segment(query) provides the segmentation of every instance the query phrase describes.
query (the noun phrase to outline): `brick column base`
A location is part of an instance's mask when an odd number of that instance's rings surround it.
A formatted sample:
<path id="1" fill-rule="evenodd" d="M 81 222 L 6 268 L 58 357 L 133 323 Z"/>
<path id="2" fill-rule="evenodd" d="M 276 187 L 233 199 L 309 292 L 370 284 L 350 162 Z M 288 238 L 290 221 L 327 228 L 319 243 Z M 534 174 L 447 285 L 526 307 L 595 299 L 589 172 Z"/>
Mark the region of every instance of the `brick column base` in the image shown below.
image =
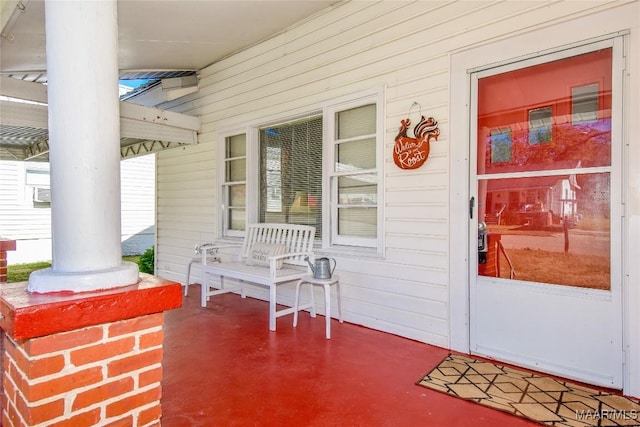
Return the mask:
<path id="1" fill-rule="evenodd" d="M 4 287 L 0 304 L 0 326 L 4 330 L 3 345 L 2 381 L 4 388 L 2 395 L 2 425 L 8 427 L 45 425 L 59 427 L 108 425 L 113 426 L 159 426 L 161 414 L 160 398 L 161 394 L 164 310 L 180 307 L 182 300 L 181 284 L 142 274 L 137 285 L 103 291 L 77 294 L 31 294 L 26 291 L 26 283 L 9 284 Z"/>

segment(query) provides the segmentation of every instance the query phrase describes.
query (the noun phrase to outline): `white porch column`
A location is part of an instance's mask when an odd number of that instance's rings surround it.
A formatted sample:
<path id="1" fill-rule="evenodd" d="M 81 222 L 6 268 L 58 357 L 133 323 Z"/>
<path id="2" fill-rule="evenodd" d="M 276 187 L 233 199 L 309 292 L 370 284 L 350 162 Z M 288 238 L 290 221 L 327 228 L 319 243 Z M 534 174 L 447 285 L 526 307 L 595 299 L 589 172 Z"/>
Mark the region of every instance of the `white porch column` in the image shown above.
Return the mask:
<path id="1" fill-rule="evenodd" d="M 53 259 L 51 268 L 37 271 L 30 276 L 28 290 L 34 292 L 72 291 L 76 292 L 111 288 L 136 283 L 138 279 L 138 266 L 132 263 L 123 263 L 121 259 L 119 112 L 117 48 L 118 39 L 116 0 L 90 1 L 62 1 L 46 0 L 45 4 L 49 118 L 48 116 L 51 174 Z"/>

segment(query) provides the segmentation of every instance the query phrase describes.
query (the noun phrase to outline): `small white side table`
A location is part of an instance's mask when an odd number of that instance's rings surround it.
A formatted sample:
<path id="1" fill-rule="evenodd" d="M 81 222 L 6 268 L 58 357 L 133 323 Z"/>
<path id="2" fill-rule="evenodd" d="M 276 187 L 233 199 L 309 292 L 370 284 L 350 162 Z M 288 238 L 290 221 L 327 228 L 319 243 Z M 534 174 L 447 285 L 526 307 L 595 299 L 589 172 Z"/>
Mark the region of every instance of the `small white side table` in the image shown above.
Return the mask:
<path id="1" fill-rule="evenodd" d="M 340 323 L 343 323 L 341 308 L 340 288 L 338 275 L 334 275 L 328 279 L 318 279 L 313 277 L 313 275 L 305 275 L 298 281 L 296 286 L 295 305 L 293 324 L 294 328 L 297 326 L 300 289 L 301 285 L 305 283 L 310 284 L 310 299 L 313 307 L 314 303 L 313 296 L 313 285 L 323 286 L 325 298 L 326 338 L 330 339 L 331 304 L 330 289 L 331 285 L 336 285 L 338 312 L 338 318 Z M 312 311 L 312 314 L 315 314 L 315 307 Z"/>

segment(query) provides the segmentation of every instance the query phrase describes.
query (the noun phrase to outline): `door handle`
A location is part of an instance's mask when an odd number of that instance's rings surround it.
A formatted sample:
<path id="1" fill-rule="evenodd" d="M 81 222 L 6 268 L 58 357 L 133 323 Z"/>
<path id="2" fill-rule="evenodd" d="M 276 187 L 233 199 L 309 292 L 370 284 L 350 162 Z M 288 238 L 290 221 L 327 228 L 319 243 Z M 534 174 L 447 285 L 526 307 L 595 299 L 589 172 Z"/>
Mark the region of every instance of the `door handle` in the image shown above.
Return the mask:
<path id="1" fill-rule="evenodd" d="M 469 213 L 470 219 L 473 219 L 473 210 L 475 206 L 475 198 L 476 197 L 472 196 L 469 201 Z"/>

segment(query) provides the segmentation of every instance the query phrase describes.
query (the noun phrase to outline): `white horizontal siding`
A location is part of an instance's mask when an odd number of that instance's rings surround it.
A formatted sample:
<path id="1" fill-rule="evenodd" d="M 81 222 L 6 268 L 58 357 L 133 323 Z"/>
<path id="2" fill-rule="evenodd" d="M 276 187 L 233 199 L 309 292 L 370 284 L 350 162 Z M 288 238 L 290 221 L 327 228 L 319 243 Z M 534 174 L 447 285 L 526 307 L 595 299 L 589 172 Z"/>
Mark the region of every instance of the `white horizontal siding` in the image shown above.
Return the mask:
<path id="1" fill-rule="evenodd" d="M 194 256 L 194 247 L 197 243 L 211 241 L 216 237 L 214 219 L 217 213 L 216 171 L 215 143 L 201 143 L 194 146 L 163 151 L 157 154 L 158 177 L 157 182 L 157 241 L 158 251 L 156 261 L 157 274 L 172 280 L 183 282 L 188 260 Z"/>
<path id="2" fill-rule="evenodd" d="M 217 236 L 220 221 L 216 180 L 216 143 L 219 132 L 236 129 L 282 114 L 304 110 L 352 93 L 385 87 L 384 208 L 384 259 L 337 257 L 344 293 L 344 317 L 348 321 L 438 345 L 449 346 L 449 217 L 452 209 L 468 209 L 449 205 L 450 162 L 449 147 L 449 109 L 450 55 L 461 50 L 620 5 L 614 2 L 522 2 L 347 2 L 256 46 L 236 54 L 201 71 L 199 92 L 172 103 L 173 110 L 201 116 L 202 127 L 198 146 L 158 153 L 158 274 L 181 282 L 195 243 L 212 240 Z M 392 151 L 401 118 L 405 118 L 414 101 L 420 104 L 420 113 L 437 119 L 441 131 L 438 141 L 431 141 L 431 155 L 419 170 L 401 170 L 393 164 Z M 291 288 L 285 287 L 280 298 L 284 304 L 292 301 Z M 250 294 L 266 299 L 265 290 L 255 288 Z"/>
<path id="3" fill-rule="evenodd" d="M 122 251 L 123 255 L 135 255 L 140 254 L 153 245 L 155 240 L 155 155 L 151 154 L 121 161 L 121 231 Z"/>
<path id="4" fill-rule="evenodd" d="M 0 225 L 0 232 L 2 237 L 14 239 L 27 240 L 46 238 L 50 238 L 51 234 L 50 208 L 13 208 L 5 206 L 2 210 Z"/>
<path id="5" fill-rule="evenodd" d="M 26 185 L 25 176 L 30 163 L 19 161 L 0 161 L 0 236 L 17 240 L 17 251 L 8 253 L 8 263 L 19 263 L 51 259 L 51 209 L 47 207 L 39 207 L 33 203 L 32 186 Z M 121 161 L 121 208 L 122 250 L 124 255 L 139 254 L 154 244 L 155 236 L 155 159 L 154 154 Z"/>
<path id="6" fill-rule="evenodd" d="M 26 186 L 26 172 L 28 163 L 17 161 L 0 161 L 0 236 L 7 238 L 24 240 L 49 239 L 51 234 L 50 207 L 34 206 L 32 186 Z"/>

